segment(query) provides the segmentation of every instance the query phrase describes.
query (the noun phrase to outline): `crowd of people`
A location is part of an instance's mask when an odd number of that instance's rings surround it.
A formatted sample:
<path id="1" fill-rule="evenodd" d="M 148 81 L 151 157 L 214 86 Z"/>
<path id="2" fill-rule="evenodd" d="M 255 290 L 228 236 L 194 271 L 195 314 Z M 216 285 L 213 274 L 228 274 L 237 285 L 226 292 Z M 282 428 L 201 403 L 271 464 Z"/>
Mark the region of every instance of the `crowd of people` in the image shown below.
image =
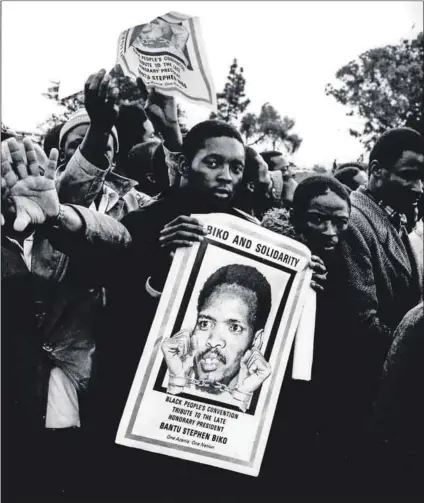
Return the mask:
<path id="1" fill-rule="evenodd" d="M 424 137 L 408 127 L 389 129 L 374 142 L 367 167 L 356 163 L 341 165 L 326 174 L 313 174 L 297 184 L 296 173 L 281 151 L 260 152 L 245 144 L 237 128 L 219 120 L 202 121 L 186 132 L 180 129 L 175 98 L 152 90 L 147 99 L 118 106 L 119 87 L 104 69 L 89 77 L 84 87 L 85 106 L 45 136 L 43 149 L 26 138 L 20 139 L 10 131 L 2 135 L 2 324 L 3 354 L 3 488 L 9 501 L 179 501 L 262 497 L 273 492 L 280 498 L 299 496 L 408 493 L 417 490 L 424 466 L 423 337 L 423 227 Z M 290 364 L 282 386 L 259 477 L 252 477 L 115 444 L 118 425 L 176 249 L 202 241 L 208 232 L 192 214 L 228 213 L 298 241 L 311 249 L 312 287 L 317 293 L 313 370 L 311 382 L 291 380 Z"/>

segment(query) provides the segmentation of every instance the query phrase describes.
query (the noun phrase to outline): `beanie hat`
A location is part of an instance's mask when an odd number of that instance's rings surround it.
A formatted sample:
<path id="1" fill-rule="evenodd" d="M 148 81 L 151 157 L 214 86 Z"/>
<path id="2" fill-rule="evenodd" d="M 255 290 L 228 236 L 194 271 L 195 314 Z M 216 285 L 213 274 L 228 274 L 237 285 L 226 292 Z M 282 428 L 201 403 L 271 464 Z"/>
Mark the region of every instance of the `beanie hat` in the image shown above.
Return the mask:
<path id="1" fill-rule="evenodd" d="M 81 125 L 89 125 L 91 121 L 89 116 L 84 108 L 80 108 L 73 114 L 72 114 L 68 120 L 63 126 L 60 132 L 59 139 L 59 148 L 62 148 L 66 137 L 72 130 Z M 115 154 L 118 152 L 119 148 L 118 134 L 115 126 L 113 126 L 110 134 L 112 135 L 114 143 Z"/>

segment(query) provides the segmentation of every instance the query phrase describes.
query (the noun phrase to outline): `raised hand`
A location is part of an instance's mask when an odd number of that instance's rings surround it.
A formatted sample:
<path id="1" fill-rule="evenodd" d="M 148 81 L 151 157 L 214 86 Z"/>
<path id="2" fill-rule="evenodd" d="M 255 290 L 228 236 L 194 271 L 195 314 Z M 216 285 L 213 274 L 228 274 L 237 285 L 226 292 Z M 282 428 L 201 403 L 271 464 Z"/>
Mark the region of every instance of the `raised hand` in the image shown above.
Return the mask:
<path id="1" fill-rule="evenodd" d="M 84 92 L 85 96 L 85 107 L 90 118 L 91 126 L 96 130 L 106 133 L 110 132 L 116 121 L 119 109 L 118 110 L 117 102 L 119 95 L 119 89 L 116 80 L 103 69 L 89 77 L 85 84 Z"/>
<path id="2" fill-rule="evenodd" d="M 24 138 L 25 159 L 17 141 L 13 138 L 6 141 L 10 154 L 10 159 L 6 156 L 2 156 L 2 189 L 7 193 L 15 208 L 16 214 L 13 227 L 16 232 L 23 232 L 30 224 L 35 225 L 43 224 L 47 220 L 58 215 L 60 207 L 54 179 L 58 158 L 58 153 L 57 149 L 52 149 L 49 157 L 49 161 L 42 177 L 40 167 L 37 161 L 35 151 L 31 140 Z"/>
<path id="3" fill-rule="evenodd" d="M 240 362 L 240 369 L 237 387 L 238 391 L 249 394 L 252 393 L 261 386 L 264 381 L 268 378 L 271 373 L 270 365 L 265 360 L 261 352 L 255 348 L 247 351 Z"/>
<path id="4" fill-rule="evenodd" d="M 153 87 L 149 94 L 145 106 L 145 111 L 152 123 L 156 131 L 164 134 L 165 129 L 173 128 L 178 126 L 178 118 L 176 101 L 174 97 L 165 95 L 158 92 Z"/>

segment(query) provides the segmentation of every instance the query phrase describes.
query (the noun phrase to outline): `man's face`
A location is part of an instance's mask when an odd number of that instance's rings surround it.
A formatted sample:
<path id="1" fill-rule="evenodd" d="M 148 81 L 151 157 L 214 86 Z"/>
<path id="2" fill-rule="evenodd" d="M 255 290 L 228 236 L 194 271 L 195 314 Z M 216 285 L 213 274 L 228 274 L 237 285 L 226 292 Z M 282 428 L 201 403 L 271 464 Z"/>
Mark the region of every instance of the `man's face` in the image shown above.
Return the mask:
<path id="1" fill-rule="evenodd" d="M 409 151 L 405 151 L 400 158 L 391 169 L 382 168 L 381 173 L 381 191 L 385 202 L 400 212 L 407 212 L 417 205 L 420 198 L 423 192 L 424 170 L 424 155 Z"/>
<path id="2" fill-rule="evenodd" d="M 311 199 L 304 216 L 304 222 L 302 222 L 302 232 L 308 245 L 314 253 L 321 254 L 325 254 L 334 250 L 339 241 L 340 234 L 347 229 L 350 214 L 349 210 L 348 203 L 339 196 L 333 192 L 327 191 L 326 194 L 317 196 Z"/>
<path id="3" fill-rule="evenodd" d="M 233 285 L 222 285 L 215 290 L 199 311 L 196 326 L 192 336 L 196 338 L 197 351 L 194 358 L 194 367 L 196 378 L 205 380 L 211 383 L 218 382 L 228 385 L 240 370 L 240 361 L 244 354 L 252 345 L 254 338 L 254 330 L 252 324 L 251 308 L 246 301 L 246 295 L 252 295 L 252 302 L 256 305 L 256 294 L 244 288 L 241 296 L 240 287 Z"/>
<path id="4" fill-rule="evenodd" d="M 208 138 L 204 143 L 204 145 L 196 154 L 192 161 L 188 174 L 188 182 L 190 187 L 208 192 L 213 198 L 220 202 L 231 201 L 234 195 L 236 188 L 241 184 L 244 169 L 245 157 L 244 145 L 234 138 L 224 137 Z"/>
<path id="5" fill-rule="evenodd" d="M 66 136 L 63 148 L 64 152 L 64 163 L 66 166 L 82 142 L 88 130 L 89 126 L 88 124 L 83 124 L 71 130 Z M 110 134 L 106 149 L 105 154 L 108 159 L 111 164 L 114 157 L 114 147 L 113 138 Z"/>

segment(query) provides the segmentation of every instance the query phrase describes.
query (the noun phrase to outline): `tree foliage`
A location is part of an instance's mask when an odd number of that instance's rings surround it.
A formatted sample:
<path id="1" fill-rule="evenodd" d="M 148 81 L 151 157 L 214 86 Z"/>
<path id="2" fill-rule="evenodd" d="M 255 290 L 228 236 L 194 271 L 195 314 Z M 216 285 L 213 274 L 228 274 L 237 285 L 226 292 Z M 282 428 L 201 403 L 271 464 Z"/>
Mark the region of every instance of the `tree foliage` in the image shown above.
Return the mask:
<path id="1" fill-rule="evenodd" d="M 349 130 L 351 135 L 360 139 L 367 149 L 386 129 L 402 126 L 409 126 L 424 134 L 424 128 L 422 110 L 423 92 L 424 39 L 422 31 L 414 40 L 403 40 L 398 44 L 369 50 L 359 56 L 357 60 L 352 61 L 337 71 L 336 76 L 338 80 L 337 84 L 326 84 L 326 94 L 332 96 L 340 103 L 349 107 L 348 116 L 358 117 L 366 121 L 362 132 L 356 129 Z"/>
<path id="2" fill-rule="evenodd" d="M 238 66 L 237 60 L 235 58 L 231 66 L 223 92 L 217 94 L 217 106 L 218 112 L 210 115 L 210 119 L 218 119 L 233 124 L 246 109 L 250 103 L 250 101 L 245 94 L 245 88 L 246 80 L 243 73 L 243 68 Z"/>
<path id="3" fill-rule="evenodd" d="M 269 103 L 265 103 L 261 108 L 259 115 L 248 113 L 241 118 L 240 132 L 244 135 L 247 144 L 251 145 L 267 143 L 274 149 L 276 149 L 283 145 L 286 150 L 290 153 L 296 152 L 301 145 L 302 139 L 296 134 L 291 131 L 295 125 L 295 120 L 286 116 L 281 117 L 277 110 Z"/>

